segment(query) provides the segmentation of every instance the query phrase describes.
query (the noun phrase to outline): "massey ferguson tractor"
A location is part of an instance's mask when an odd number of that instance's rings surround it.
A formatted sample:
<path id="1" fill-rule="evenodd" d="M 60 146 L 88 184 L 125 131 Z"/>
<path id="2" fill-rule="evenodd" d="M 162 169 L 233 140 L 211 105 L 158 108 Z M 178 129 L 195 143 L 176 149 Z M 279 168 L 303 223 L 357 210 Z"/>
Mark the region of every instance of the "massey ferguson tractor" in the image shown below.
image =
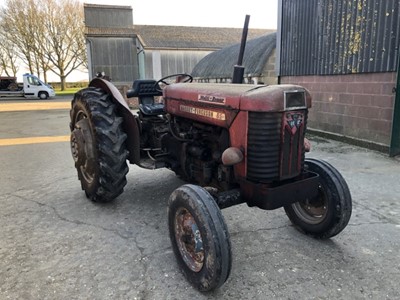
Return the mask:
<path id="1" fill-rule="evenodd" d="M 351 194 L 345 181 L 339 172 L 327 162 L 305 157 L 305 152 L 311 147 L 305 137 L 308 111 L 311 106 L 311 96 L 305 88 L 295 85 L 267 85 L 194 83 L 189 74 L 176 74 L 157 80 L 135 80 L 126 97 L 138 97 L 139 111 L 131 110 L 117 88 L 110 82 L 101 78 L 92 79 L 88 87 L 75 94 L 70 113 L 71 149 L 81 186 L 88 199 L 97 202 L 109 202 L 121 194 L 127 182 L 128 163 L 147 169 L 169 168 L 188 183 L 176 189 L 168 199 L 168 224 L 172 248 L 178 263 L 188 281 L 200 291 L 209 291 L 221 286 L 229 277 L 232 260 L 230 237 L 220 209 L 243 203 L 266 210 L 271 210 L 283 207 L 289 219 L 298 230 L 319 239 L 331 238 L 341 232 L 349 222 L 352 209 Z M 240 73 L 233 76 L 235 82 L 237 77 L 243 78 Z M 161 102 L 155 100 L 161 97 Z"/>

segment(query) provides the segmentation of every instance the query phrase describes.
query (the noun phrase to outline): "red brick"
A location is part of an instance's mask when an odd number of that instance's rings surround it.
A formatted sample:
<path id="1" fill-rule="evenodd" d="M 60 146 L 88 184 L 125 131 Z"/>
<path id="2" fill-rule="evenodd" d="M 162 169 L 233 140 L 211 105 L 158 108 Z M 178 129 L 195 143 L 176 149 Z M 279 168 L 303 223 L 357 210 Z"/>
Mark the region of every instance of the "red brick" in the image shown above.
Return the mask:
<path id="1" fill-rule="evenodd" d="M 315 81 L 315 76 L 304 76 L 303 78 L 303 82 L 306 83 L 314 83 Z"/>
<path id="2" fill-rule="evenodd" d="M 330 123 L 323 123 L 321 127 L 322 127 L 323 130 L 330 132 L 339 133 L 337 134 L 342 134 L 343 132 L 343 126 L 341 125 Z"/>
<path id="3" fill-rule="evenodd" d="M 360 82 L 356 82 L 354 83 L 350 83 L 349 82 L 347 91 L 350 93 L 355 94 L 380 94 L 381 90 L 381 84 L 379 83 L 365 82 L 364 83 Z"/>
<path id="4" fill-rule="evenodd" d="M 310 90 L 316 92 L 324 92 L 323 85 L 321 83 L 317 82 L 315 83 L 311 83 L 310 86 Z"/>
<path id="5" fill-rule="evenodd" d="M 383 108 L 385 109 L 381 109 L 381 112 L 380 119 L 388 121 L 393 121 L 393 109 L 389 108 Z"/>
<path id="6" fill-rule="evenodd" d="M 394 83 L 382 83 L 381 88 L 381 94 L 384 95 L 393 95 L 393 90 L 396 86 L 397 85 L 393 82 Z"/>
<path id="7" fill-rule="evenodd" d="M 348 83 L 338 83 L 336 84 L 335 85 L 335 92 L 340 93 L 346 93 L 348 88 Z"/>
<path id="8" fill-rule="evenodd" d="M 328 114 L 327 115 L 327 119 L 329 123 L 343 126 L 343 115 L 339 114 L 330 113 Z"/>
<path id="9" fill-rule="evenodd" d="M 353 95 L 351 94 L 344 93 L 340 93 L 338 99 L 340 103 L 345 104 L 352 104 L 353 102 Z"/>
<path id="10" fill-rule="evenodd" d="M 364 84 L 357 82 L 353 82 L 355 83 L 349 83 L 347 88 L 347 92 L 351 94 L 362 94 L 364 90 L 363 88 Z"/>
<path id="11" fill-rule="evenodd" d="M 383 96 L 376 95 L 378 96 L 373 96 L 371 100 L 371 105 L 374 106 L 384 108 L 393 108 L 394 104 L 394 98 L 396 97 L 392 96 L 382 95 Z"/>
<path id="12" fill-rule="evenodd" d="M 373 119 L 377 119 L 379 118 L 380 110 L 373 107 L 359 107 L 358 112 L 358 116 L 364 118 Z"/>
<path id="13" fill-rule="evenodd" d="M 341 82 L 345 82 L 347 83 L 356 81 L 356 75 L 354 74 L 347 74 L 349 75 L 344 75 L 340 76 L 340 80 Z"/>
<path id="14" fill-rule="evenodd" d="M 347 83 L 339 82 L 328 82 L 320 84 L 320 87 L 321 91 L 329 92 L 334 93 L 345 93 L 347 89 Z"/>
<path id="15" fill-rule="evenodd" d="M 360 73 L 362 74 L 357 74 L 356 81 L 357 82 L 361 83 L 370 82 L 375 82 L 378 80 L 374 77 L 374 73 Z"/>
<path id="16" fill-rule="evenodd" d="M 317 119 L 316 115 L 310 112 L 308 116 L 308 120 L 307 121 L 308 125 L 312 124 L 317 123 L 318 117 Z"/>
<path id="17" fill-rule="evenodd" d="M 363 82 L 373 82 L 377 83 L 388 82 L 393 82 L 393 74 L 395 74 L 395 72 L 385 72 L 381 73 L 366 73 L 358 74 L 358 81 Z"/>
<path id="18" fill-rule="evenodd" d="M 317 92 L 310 91 L 313 103 L 315 101 L 319 101 L 321 99 L 322 95 L 321 93 Z"/>
<path id="19" fill-rule="evenodd" d="M 370 106 L 371 104 L 371 102 L 372 96 L 368 95 L 362 95 L 357 94 L 353 95 L 353 104 L 357 106 Z"/>
<path id="20" fill-rule="evenodd" d="M 315 110 L 319 111 L 321 106 L 321 102 L 317 101 L 312 101 L 312 108 Z"/>
<path id="21" fill-rule="evenodd" d="M 368 129 L 371 130 L 384 133 L 390 134 L 392 125 L 392 122 L 387 121 L 383 120 L 370 120 L 368 123 Z"/>
<path id="22" fill-rule="evenodd" d="M 345 110 L 345 107 L 347 106 L 337 103 L 331 103 L 330 107 L 330 111 L 331 113 L 343 115 Z"/>
<path id="23" fill-rule="evenodd" d="M 345 109 L 344 114 L 348 116 L 355 116 L 353 117 L 357 116 L 358 112 L 358 110 L 359 106 L 352 106 L 349 105 L 345 106 Z"/>
<path id="24" fill-rule="evenodd" d="M 280 78 L 281 84 L 289 84 L 290 82 L 290 77 L 289 76 L 285 76 Z"/>
<path id="25" fill-rule="evenodd" d="M 359 118 L 358 118 L 355 116 L 344 116 L 343 121 L 343 123 L 344 127 L 349 128 L 357 128 L 359 124 Z"/>
<path id="26" fill-rule="evenodd" d="M 321 102 L 320 107 L 320 111 L 323 112 L 330 112 L 330 103 L 328 102 Z"/>
<path id="27" fill-rule="evenodd" d="M 328 118 L 326 114 L 327 113 L 321 113 L 318 115 L 318 119 L 317 119 L 319 123 L 327 123 L 327 118 Z"/>
<path id="28" fill-rule="evenodd" d="M 341 75 L 325 75 L 324 78 L 326 83 L 336 83 L 341 82 Z"/>
<path id="29" fill-rule="evenodd" d="M 394 72 L 385 72 L 383 73 L 374 73 L 374 78 L 376 82 L 394 82 L 393 78 L 393 74 L 397 74 Z"/>
<path id="30" fill-rule="evenodd" d="M 328 102 L 329 100 L 330 94 L 324 93 L 320 93 L 318 100 L 320 102 Z"/>

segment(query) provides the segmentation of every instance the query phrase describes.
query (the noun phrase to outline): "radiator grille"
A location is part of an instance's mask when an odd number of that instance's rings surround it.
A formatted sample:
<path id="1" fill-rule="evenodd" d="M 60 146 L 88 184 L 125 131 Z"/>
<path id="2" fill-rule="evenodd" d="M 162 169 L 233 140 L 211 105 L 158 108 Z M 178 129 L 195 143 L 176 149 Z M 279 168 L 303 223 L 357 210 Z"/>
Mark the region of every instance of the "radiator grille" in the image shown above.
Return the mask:
<path id="1" fill-rule="evenodd" d="M 274 113 L 249 112 L 248 131 L 247 173 L 248 180 L 260 182 L 269 182 L 291 178 L 300 174 L 304 165 L 304 136 L 307 118 L 307 111 L 303 111 L 303 122 L 297 131 L 293 134 L 287 126 L 284 117 L 284 112 Z"/>
<path id="2" fill-rule="evenodd" d="M 266 113 L 250 112 L 249 115 L 248 141 L 247 164 L 247 178 L 250 180 L 267 182 L 279 179 L 281 135 L 282 113 Z"/>

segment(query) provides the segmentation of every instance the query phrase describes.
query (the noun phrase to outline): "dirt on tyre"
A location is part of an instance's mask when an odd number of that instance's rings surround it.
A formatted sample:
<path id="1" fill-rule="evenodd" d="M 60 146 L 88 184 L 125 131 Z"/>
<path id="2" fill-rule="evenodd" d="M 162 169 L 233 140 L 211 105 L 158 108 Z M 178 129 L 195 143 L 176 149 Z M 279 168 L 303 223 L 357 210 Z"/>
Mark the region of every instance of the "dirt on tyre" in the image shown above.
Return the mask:
<path id="1" fill-rule="evenodd" d="M 168 224 L 173 251 L 178 263 L 186 278 L 194 287 L 203 292 L 210 291 L 219 287 L 226 281 L 230 273 L 232 261 L 231 245 L 228 231 L 221 212 L 213 198 L 205 189 L 195 185 L 188 184 L 180 187 L 171 194 L 168 205 Z"/>
<path id="2" fill-rule="evenodd" d="M 88 88 L 82 90 L 75 94 L 72 104 L 70 115 L 71 121 L 70 125 L 71 133 L 71 150 L 82 188 L 85 192 L 86 196 L 93 201 L 100 202 L 108 202 L 114 199 L 121 194 L 126 183 L 126 174 L 128 173 L 127 158 L 128 154 L 125 143 L 127 136 L 122 129 L 122 123 L 123 119 L 117 115 L 116 106 L 112 101 L 111 96 L 100 89 L 92 88 Z"/>
<path id="3" fill-rule="evenodd" d="M 320 178 L 317 197 L 313 199 L 308 199 L 305 201 L 293 203 L 284 207 L 286 213 L 290 220 L 297 229 L 304 233 L 320 239 L 326 239 L 334 236 L 341 232 L 347 225 L 350 219 L 352 210 L 352 198 L 347 184 L 341 174 L 331 165 L 325 161 L 314 159 L 305 159 L 305 168 L 312 172 L 317 173 Z"/>

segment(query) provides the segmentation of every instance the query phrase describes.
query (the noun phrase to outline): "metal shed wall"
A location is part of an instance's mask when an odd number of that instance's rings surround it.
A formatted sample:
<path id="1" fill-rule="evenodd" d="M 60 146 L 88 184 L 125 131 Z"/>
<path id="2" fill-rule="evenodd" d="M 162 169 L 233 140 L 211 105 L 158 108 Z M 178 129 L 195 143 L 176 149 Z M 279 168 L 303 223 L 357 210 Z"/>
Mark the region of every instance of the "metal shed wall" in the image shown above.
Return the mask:
<path id="1" fill-rule="evenodd" d="M 88 38 L 91 57 L 91 66 L 93 74 L 100 72 L 105 72 L 106 75 L 111 77 L 111 80 L 116 83 L 132 82 L 134 79 L 138 78 L 138 69 L 135 40 L 131 38 L 113 37 L 91 37 Z"/>
<path id="2" fill-rule="evenodd" d="M 398 56 L 400 35 L 400 21 L 399 0 L 280 0 L 281 9 L 280 46 L 280 76 L 307 75 L 327 75 L 374 72 L 388 72 L 396 70 L 397 66 L 396 60 Z"/>
<path id="3" fill-rule="evenodd" d="M 148 78 L 160 79 L 162 77 L 178 73 L 186 73 L 190 74 L 194 66 L 205 56 L 212 51 L 194 50 L 145 50 L 145 77 Z"/>
<path id="4" fill-rule="evenodd" d="M 102 28 L 128 28 L 132 27 L 133 22 L 132 9 L 131 7 L 117 6 L 109 6 L 101 5 L 85 4 L 84 8 L 84 12 L 85 24 L 87 27 Z"/>

